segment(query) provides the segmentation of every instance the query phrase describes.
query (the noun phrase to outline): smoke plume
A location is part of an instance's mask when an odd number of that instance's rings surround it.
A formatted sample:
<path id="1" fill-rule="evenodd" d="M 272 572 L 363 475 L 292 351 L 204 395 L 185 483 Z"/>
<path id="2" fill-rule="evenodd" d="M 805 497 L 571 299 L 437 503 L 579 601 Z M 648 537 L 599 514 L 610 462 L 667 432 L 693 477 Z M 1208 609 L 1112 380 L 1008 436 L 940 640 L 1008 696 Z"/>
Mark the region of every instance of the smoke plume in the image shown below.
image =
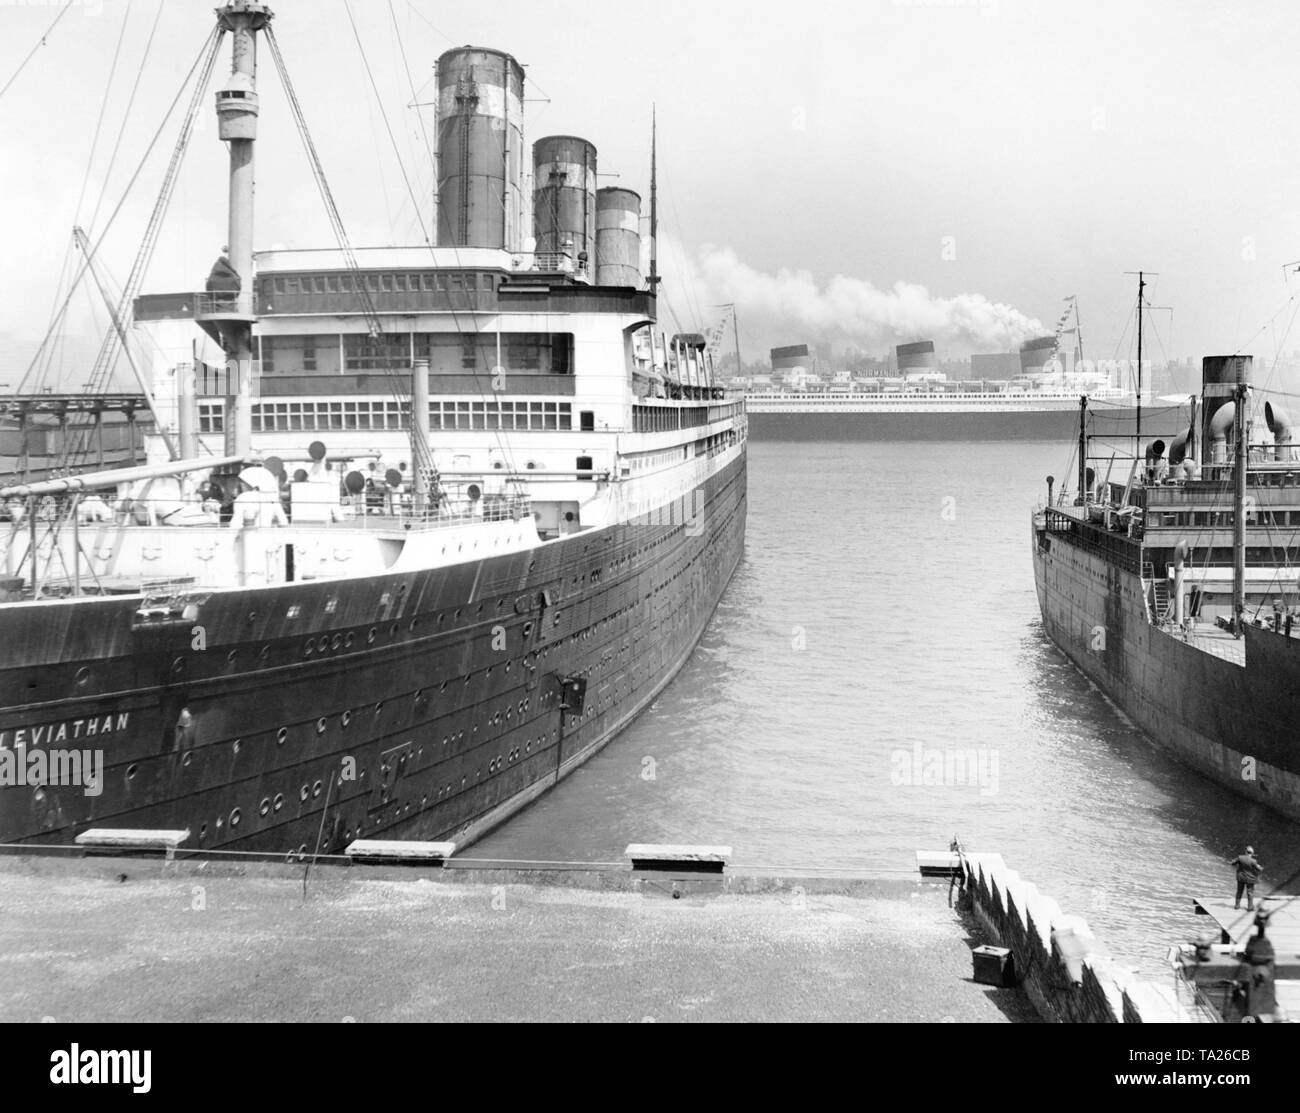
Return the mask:
<path id="1" fill-rule="evenodd" d="M 922 285 L 900 281 L 882 289 L 863 279 L 837 275 L 820 287 L 808 271 L 783 269 L 775 274 L 762 273 L 742 262 L 732 249 L 705 245 L 693 260 L 676 244 L 664 253 L 666 294 L 675 309 L 711 320 L 717 303 L 735 303 L 745 333 L 767 346 L 830 343 L 839 351 L 850 345 L 868 353 L 879 353 L 892 345 L 923 339 L 935 340 L 941 358 L 980 352 L 1016 351 L 1025 340 L 1045 334 L 1043 324 L 1010 306 L 971 292 L 948 297 L 934 296 Z"/>

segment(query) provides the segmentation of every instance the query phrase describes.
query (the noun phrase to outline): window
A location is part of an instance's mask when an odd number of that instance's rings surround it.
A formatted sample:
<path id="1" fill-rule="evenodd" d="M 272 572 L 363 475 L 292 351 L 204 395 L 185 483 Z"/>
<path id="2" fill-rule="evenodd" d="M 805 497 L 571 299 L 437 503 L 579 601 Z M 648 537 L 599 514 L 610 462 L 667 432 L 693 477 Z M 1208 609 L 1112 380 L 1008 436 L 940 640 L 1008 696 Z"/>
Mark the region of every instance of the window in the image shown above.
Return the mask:
<path id="1" fill-rule="evenodd" d="M 594 431 L 594 411 L 580 411 L 580 431 L 587 432 Z"/>
<path id="2" fill-rule="evenodd" d="M 579 472 L 590 472 L 593 468 L 593 458 L 589 456 L 578 456 L 576 462 L 576 470 Z M 587 475 L 579 475 L 578 479 L 589 480 L 593 477 L 588 473 Z"/>

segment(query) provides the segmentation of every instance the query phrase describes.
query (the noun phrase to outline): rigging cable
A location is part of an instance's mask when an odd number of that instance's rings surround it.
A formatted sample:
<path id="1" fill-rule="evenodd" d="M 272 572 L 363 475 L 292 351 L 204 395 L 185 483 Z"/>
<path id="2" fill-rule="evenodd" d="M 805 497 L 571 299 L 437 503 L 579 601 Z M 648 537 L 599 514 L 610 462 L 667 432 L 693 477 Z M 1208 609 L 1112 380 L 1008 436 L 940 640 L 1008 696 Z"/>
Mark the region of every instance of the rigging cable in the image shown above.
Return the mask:
<path id="1" fill-rule="evenodd" d="M 19 65 L 15 72 L 0 90 L 0 98 L 4 95 L 14 83 L 27 65 L 45 43 L 47 38 L 66 14 L 73 7 L 75 0 L 68 0 L 64 7 L 59 11 L 55 18 L 28 54 Z"/>
<path id="2" fill-rule="evenodd" d="M 380 113 L 396 156 L 408 194 L 416 211 L 422 235 L 426 243 L 430 243 L 429 234 L 420 211 L 420 207 L 406 170 L 405 166 L 378 89 L 352 12 L 350 0 L 344 0 L 344 6 L 369 80 L 380 108 Z"/>
<path id="3" fill-rule="evenodd" d="M 96 254 L 123 207 L 125 202 L 191 79 L 220 36 L 220 30 L 215 26 L 185 77 L 116 206 L 90 252 L 92 256 Z M 50 342 L 55 330 L 66 314 L 82 278 L 87 274 L 89 263 L 83 260 L 69 290 L 55 315 L 54 324 L 43 340 L 22 378 L 17 393 L 22 393 L 23 389 Z"/>
<path id="4" fill-rule="evenodd" d="M 85 227 L 92 232 L 100 212 L 107 189 L 133 108 L 142 77 L 145 71 L 163 8 L 163 0 L 160 0 L 140 62 L 136 77 L 123 113 L 122 124 L 104 175 L 104 187 L 101 191 L 89 222 Z M 80 216 L 80 202 L 77 211 Z"/>

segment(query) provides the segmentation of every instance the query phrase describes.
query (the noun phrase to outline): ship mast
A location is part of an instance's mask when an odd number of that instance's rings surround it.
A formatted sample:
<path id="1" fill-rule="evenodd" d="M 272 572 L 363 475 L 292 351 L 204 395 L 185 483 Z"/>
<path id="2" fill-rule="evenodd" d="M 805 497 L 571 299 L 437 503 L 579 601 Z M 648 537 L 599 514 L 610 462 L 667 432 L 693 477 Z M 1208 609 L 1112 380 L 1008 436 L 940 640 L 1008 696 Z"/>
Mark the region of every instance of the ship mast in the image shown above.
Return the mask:
<path id="1" fill-rule="evenodd" d="M 221 342 L 228 362 L 224 425 L 226 456 L 246 455 L 251 449 L 252 328 L 255 322 L 253 279 L 254 147 L 257 132 L 258 100 L 256 88 L 257 33 L 268 27 L 274 15 L 266 5 L 255 0 L 232 0 L 217 11 L 220 27 L 231 34 L 232 64 L 230 79 L 216 95 L 220 139 L 229 143 L 228 258 L 231 267 L 239 277 L 240 289 L 232 307 L 220 309 L 215 315 L 220 321 Z"/>
<path id="2" fill-rule="evenodd" d="M 657 201 L 657 122 L 656 109 L 652 105 L 652 142 L 650 184 L 650 257 L 649 292 L 653 295 L 657 295 L 657 287 L 660 281 L 657 268 L 657 244 L 658 224 Z"/>
<path id="3" fill-rule="evenodd" d="M 1139 271 L 1138 303 L 1137 308 L 1137 369 L 1136 426 L 1136 455 L 1140 456 L 1142 453 L 1141 442 L 1142 393 L 1143 347 L 1143 308 L 1145 279 L 1144 272 Z"/>
<path id="4" fill-rule="evenodd" d="M 1235 436 L 1234 452 L 1233 605 L 1236 637 L 1241 637 L 1244 632 L 1245 588 L 1245 512 L 1247 481 L 1247 434 L 1246 409 L 1247 385 L 1239 381 L 1234 392 L 1235 410 L 1233 423 Z"/>

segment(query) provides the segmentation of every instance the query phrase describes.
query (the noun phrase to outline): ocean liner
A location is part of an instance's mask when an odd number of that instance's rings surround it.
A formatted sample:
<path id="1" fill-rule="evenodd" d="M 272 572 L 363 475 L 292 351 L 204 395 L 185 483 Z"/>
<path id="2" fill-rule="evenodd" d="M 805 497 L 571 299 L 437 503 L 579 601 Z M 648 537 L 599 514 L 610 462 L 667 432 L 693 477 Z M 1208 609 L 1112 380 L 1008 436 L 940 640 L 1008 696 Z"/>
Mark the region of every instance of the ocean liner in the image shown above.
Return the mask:
<path id="1" fill-rule="evenodd" d="M 743 403 L 723 399 L 703 350 L 656 331 L 655 205 L 652 172 L 649 275 L 642 278 L 637 194 L 596 189 L 595 146 L 564 135 L 523 146 L 523 67 L 501 51 L 465 47 L 438 61 L 438 247 L 352 249 L 331 206 L 338 247 L 254 253 L 252 216 L 258 49 L 270 46 L 315 169 L 314 153 L 264 3 L 234 0 L 221 7 L 203 59 L 208 75 L 225 38 L 232 42 L 232 74 L 216 94 L 220 138 L 230 147 L 229 245 L 201 293 L 144 295 L 134 303 L 135 326 L 178 359 L 157 383 L 158 433 L 148 466 L 9 486 L 0 646 L 0 844 L 61 844 L 93 830 L 177 831 L 182 849 L 331 854 L 372 835 L 469 842 L 578 768 L 648 705 L 689 658 L 742 554 L 746 515 L 746 422 Z"/>
<path id="2" fill-rule="evenodd" d="M 1019 373 L 1007 378 L 954 381 L 936 369 L 934 342 L 922 341 L 897 346 L 897 376 L 801 389 L 752 390 L 745 393 L 752 435 L 759 439 L 786 440 L 927 440 L 1048 440 L 1068 437 L 1075 423 L 1079 394 L 1089 394 L 1099 419 L 1114 425 L 1133 421 L 1138 399 L 1134 390 L 1120 385 L 1128 368 L 1127 361 L 1098 365 L 1059 356 L 1056 336 L 1027 341 L 1019 352 Z M 805 346 L 794 346 L 777 352 L 808 353 Z"/>
<path id="3" fill-rule="evenodd" d="M 1300 743 L 1294 727 L 1300 712 L 1300 623 L 1296 622 L 1297 585 L 1294 555 L 1300 536 L 1300 468 L 1289 418 L 1277 402 L 1252 406 L 1251 356 L 1204 358 L 1202 396 L 1189 424 L 1165 437 L 1139 436 L 1140 455 L 1096 445 L 1081 418 L 1073 500 L 1062 491 L 1033 514 L 1033 565 L 1044 631 L 1153 741 L 1221 784 L 1292 819 L 1300 819 Z"/>

